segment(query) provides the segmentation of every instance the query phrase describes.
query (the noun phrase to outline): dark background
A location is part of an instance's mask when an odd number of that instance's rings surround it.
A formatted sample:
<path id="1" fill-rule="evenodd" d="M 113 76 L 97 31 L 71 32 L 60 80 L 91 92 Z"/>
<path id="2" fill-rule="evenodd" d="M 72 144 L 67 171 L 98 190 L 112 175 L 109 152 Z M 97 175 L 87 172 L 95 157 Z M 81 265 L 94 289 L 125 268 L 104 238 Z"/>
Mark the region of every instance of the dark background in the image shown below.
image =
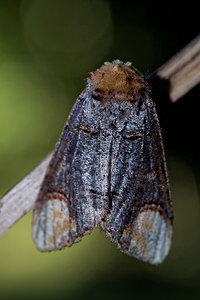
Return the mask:
<path id="1" fill-rule="evenodd" d="M 199 9 L 190 1 L 176 6 L 165 1 L 156 2 L 148 1 L 61 0 L 5 1 L 1 0 L 0 5 L 0 185 L 1 196 L 36 165 L 53 149 L 72 106 L 85 84 L 88 72 L 100 66 L 103 62 L 118 59 L 125 61 L 132 61 L 134 66 L 146 75 L 150 74 L 199 34 Z M 200 294 L 200 228 L 199 185 L 200 181 L 199 116 L 199 102 L 200 88 L 197 86 L 176 103 L 166 105 L 162 99 L 156 99 L 165 146 L 175 214 L 175 223 L 173 243 L 170 253 L 163 264 L 155 267 L 138 261 L 121 253 L 113 243 L 98 229 L 71 248 L 53 253 L 39 253 L 36 249 L 31 237 L 31 213 L 27 214 L 0 239 L 0 299 L 144 299 L 196 299 Z"/>

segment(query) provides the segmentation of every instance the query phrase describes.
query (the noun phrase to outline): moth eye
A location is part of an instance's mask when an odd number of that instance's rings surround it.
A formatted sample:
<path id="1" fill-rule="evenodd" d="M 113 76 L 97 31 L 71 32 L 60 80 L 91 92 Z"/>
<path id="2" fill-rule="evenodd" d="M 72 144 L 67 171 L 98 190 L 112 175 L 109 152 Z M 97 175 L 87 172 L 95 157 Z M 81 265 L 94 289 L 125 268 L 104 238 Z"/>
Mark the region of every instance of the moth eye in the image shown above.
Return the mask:
<path id="1" fill-rule="evenodd" d="M 137 140 L 137 139 L 142 137 L 142 134 L 139 132 L 127 132 L 126 134 L 125 132 L 124 138 L 131 140 Z"/>

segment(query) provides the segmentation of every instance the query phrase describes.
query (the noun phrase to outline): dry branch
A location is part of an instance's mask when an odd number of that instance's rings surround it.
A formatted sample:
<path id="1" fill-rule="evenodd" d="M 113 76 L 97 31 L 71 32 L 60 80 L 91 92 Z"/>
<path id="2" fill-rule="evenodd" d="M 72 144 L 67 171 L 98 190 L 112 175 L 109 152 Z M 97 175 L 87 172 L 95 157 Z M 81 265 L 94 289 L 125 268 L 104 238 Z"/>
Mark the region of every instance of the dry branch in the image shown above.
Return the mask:
<path id="1" fill-rule="evenodd" d="M 168 96 L 171 101 L 174 102 L 187 93 L 191 89 L 200 82 L 200 35 L 182 50 L 154 72 L 152 75 L 152 79 L 157 81 L 157 87 L 162 88 L 162 82 L 164 81 L 168 83 Z M 41 183 L 52 154 L 50 154 L 33 170 L 26 176 L 5 195 L 0 200 L 0 235 L 1 235 L 24 215 L 32 209 Z"/>
<path id="2" fill-rule="evenodd" d="M 162 88 L 162 82 L 168 83 L 167 90 L 168 88 L 168 97 L 173 103 L 183 96 L 195 86 L 200 83 L 200 35 L 199 35 L 179 52 L 159 68 L 152 74 L 152 78 L 153 76 L 157 82 L 156 87 Z"/>
<path id="3" fill-rule="evenodd" d="M 0 200 L 0 236 L 18 220 L 32 209 L 37 194 L 39 190 L 40 185 L 45 174 L 46 169 L 49 163 L 52 154 L 49 154 L 40 164 L 27 175 L 17 184 L 4 196 Z"/>

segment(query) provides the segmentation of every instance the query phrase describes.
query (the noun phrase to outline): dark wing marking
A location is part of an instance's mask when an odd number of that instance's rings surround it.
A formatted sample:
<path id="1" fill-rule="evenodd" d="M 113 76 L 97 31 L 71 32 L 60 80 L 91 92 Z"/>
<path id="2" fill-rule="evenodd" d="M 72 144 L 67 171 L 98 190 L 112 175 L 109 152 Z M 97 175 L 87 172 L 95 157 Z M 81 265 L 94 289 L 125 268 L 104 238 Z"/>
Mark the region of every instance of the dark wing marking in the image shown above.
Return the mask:
<path id="1" fill-rule="evenodd" d="M 115 169 L 111 178 L 111 195 L 116 194 L 112 199 L 112 208 L 105 221 L 102 221 L 101 227 L 106 230 L 112 241 L 116 242 L 122 251 L 141 260 L 154 264 L 161 263 L 167 254 L 169 250 L 171 242 L 173 221 L 172 206 L 170 195 L 164 152 L 159 123 L 154 105 L 151 99 L 145 99 L 141 108 L 145 114 L 143 127 L 141 129 L 141 134 L 137 134 L 138 138 L 132 140 L 128 139 L 121 140 L 119 151 L 115 163 Z"/>
<path id="2" fill-rule="evenodd" d="M 80 239 L 85 233 L 94 227 L 94 217 L 88 216 L 88 208 L 84 206 L 88 204 L 85 198 L 85 189 L 83 179 L 84 179 L 80 174 L 83 163 L 81 162 L 83 146 L 81 150 L 80 144 L 81 142 L 80 135 L 85 134 L 81 129 L 82 115 L 85 103 L 87 99 L 84 91 L 77 100 L 65 126 L 60 139 L 57 145 L 51 161 L 48 168 L 34 207 L 33 226 L 33 238 L 38 248 L 42 251 L 49 251 L 61 248 L 65 246 L 69 246 Z M 87 223 L 86 220 L 86 214 L 87 216 Z"/>

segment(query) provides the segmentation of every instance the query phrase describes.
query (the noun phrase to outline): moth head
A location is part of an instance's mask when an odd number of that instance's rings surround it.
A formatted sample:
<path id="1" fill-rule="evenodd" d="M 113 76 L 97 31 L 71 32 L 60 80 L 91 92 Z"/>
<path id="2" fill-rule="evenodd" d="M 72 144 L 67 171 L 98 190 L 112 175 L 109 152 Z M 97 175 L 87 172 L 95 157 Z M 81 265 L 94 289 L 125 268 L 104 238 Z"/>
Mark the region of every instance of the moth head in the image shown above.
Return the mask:
<path id="1" fill-rule="evenodd" d="M 140 75 L 135 69 L 131 68 L 131 62 L 124 63 L 118 60 L 116 60 L 111 63 L 106 62 L 102 67 L 90 73 L 88 78 L 90 85 L 93 89 L 93 93 L 92 95 L 94 99 L 102 101 L 104 103 L 113 98 L 117 100 L 130 102 L 135 100 L 141 93 L 148 89 L 148 85 L 143 76 Z"/>

